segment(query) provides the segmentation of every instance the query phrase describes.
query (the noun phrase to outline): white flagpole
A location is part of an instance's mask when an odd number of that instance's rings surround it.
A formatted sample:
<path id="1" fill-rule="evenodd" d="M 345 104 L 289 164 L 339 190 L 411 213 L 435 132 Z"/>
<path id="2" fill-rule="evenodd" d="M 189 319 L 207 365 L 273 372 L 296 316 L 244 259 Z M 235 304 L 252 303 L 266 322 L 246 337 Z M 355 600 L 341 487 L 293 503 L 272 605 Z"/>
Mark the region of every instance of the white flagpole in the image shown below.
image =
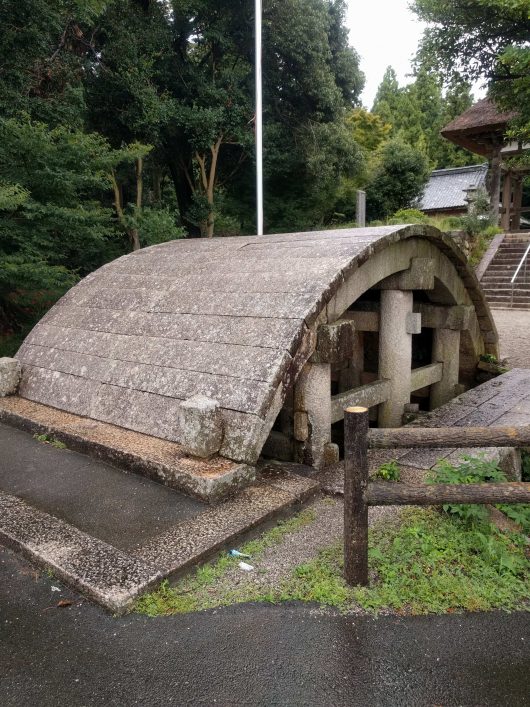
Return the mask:
<path id="1" fill-rule="evenodd" d="M 257 202 L 257 235 L 263 235 L 263 136 L 262 103 L 262 0 L 255 0 L 255 84 L 256 88 L 255 101 L 255 121 L 256 143 L 256 180 Z"/>

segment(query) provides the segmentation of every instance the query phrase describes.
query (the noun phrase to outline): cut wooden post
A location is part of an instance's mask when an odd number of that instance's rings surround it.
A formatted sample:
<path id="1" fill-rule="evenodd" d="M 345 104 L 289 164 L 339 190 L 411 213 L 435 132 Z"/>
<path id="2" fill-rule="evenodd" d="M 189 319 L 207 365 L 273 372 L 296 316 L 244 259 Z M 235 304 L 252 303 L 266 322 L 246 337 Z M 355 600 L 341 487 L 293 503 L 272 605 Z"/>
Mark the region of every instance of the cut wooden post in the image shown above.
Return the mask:
<path id="1" fill-rule="evenodd" d="M 351 585 L 359 585 L 366 586 L 368 582 L 368 506 L 365 500 L 365 494 L 368 483 L 368 472 L 367 441 L 369 421 L 368 416 L 368 409 L 363 407 L 347 407 L 344 414 L 344 447 L 345 451 L 344 474 L 344 569 L 346 582 Z"/>

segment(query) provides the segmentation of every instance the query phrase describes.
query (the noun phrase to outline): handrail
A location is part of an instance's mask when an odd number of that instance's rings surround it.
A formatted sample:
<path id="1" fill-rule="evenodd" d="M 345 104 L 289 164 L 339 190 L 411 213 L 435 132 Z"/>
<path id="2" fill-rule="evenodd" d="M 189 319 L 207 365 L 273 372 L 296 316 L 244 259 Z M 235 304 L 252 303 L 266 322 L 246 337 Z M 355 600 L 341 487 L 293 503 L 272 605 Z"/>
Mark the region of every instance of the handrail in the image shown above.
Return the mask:
<path id="1" fill-rule="evenodd" d="M 530 251 L 530 243 L 521 259 L 517 268 L 511 280 L 511 281 L 512 286 L 516 278 Z"/>

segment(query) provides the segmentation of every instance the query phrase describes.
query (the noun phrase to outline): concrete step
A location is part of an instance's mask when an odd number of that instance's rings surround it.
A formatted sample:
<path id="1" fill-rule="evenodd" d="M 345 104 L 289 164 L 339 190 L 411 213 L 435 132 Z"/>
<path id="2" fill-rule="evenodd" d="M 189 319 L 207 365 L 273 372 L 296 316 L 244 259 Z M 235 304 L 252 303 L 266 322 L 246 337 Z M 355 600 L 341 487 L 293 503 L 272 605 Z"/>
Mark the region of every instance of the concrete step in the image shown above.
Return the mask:
<path id="1" fill-rule="evenodd" d="M 524 254 L 522 253 L 517 255 L 505 254 L 497 254 L 491 263 L 501 263 L 505 264 L 512 263 L 520 263 Z"/>
<path id="2" fill-rule="evenodd" d="M 517 302 L 515 302 L 512 304 L 504 302 L 489 302 L 491 309 L 517 309 L 522 312 L 526 312 L 530 311 L 530 305 L 525 304 L 521 304 Z"/>
<path id="3" fill-rule="evenodd" d="M 481 282 L 483 289 L 487 289 L 489 287 L 503 287 L 511 289 L 512 287 L 511 278 L 492 276 L 487 278 L 483 278 Z M 514 282 L 513 289 L 525 290 L 530 288 L 530 279 L 525 280 L 518 277 Z"/>
<path id="4" fill-rule="evenodd" d="M 510 297 L 486 297 L 491 307 L 496 305 L 494 304 L 501 304 L 505 305 L 509 307 L 514 307 L 516 306 L 523 309 L 530 309 L 530 299 L 524 300 L 519 300 L 515 299 L 512 301 Z"/>
<path id="5" fill-rule="evenodd" d="M 15 396 L 0 398 L 0 421 L 33 434 L 47 434 L 64 443 L 69 449 L 93 456 L 127 471 L 133 471 L 168 486 L 173 489 L 204 501 L 213 502 L 250 483 L 255 479 L 255 467 L 216 457 L 201 459 L 186 455 L 181 446 L 175 443 L 97 421 L 93 421 Z"/>
<path id="6" fill-rule="evenodd" d="M 36 440 L 25 432 L 0 424 L 0 542 L 23 554 L 38 566 L 51 569 L 56 577 L 113 612 L 122 613 L 130 608 L 135 599 L 165 578 L 203 561 L 224 547 L 236 547 L 242 536 L 263 523 L 290 513 L 321 490 L 318 482 L 307 475 L 313 471 L 301 465 L 273 463 L 260 465 L 260 479 L 221 503 L 212 505 L 193 500 L 135 474 L 129 474 L 67 449 L 59 449 Z"/>

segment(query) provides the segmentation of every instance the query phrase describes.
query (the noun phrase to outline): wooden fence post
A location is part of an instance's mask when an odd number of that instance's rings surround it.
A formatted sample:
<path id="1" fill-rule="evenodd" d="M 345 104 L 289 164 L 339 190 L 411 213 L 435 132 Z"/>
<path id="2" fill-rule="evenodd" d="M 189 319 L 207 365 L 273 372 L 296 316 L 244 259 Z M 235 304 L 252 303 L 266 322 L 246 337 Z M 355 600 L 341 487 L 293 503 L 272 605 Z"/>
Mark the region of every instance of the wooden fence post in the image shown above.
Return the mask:
<path id="1" fill-rule="evenodd" d="M 369 425 L 367 408 L 359 407 L 350 407 L 345 409 L 344 420 L 344 569 L 346 582 L 351 585 L 368 585 L 368 507 L 365 497 L 368 481 L 368 429 Z"/>

